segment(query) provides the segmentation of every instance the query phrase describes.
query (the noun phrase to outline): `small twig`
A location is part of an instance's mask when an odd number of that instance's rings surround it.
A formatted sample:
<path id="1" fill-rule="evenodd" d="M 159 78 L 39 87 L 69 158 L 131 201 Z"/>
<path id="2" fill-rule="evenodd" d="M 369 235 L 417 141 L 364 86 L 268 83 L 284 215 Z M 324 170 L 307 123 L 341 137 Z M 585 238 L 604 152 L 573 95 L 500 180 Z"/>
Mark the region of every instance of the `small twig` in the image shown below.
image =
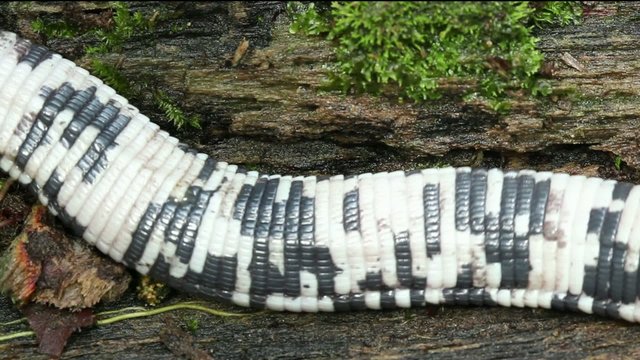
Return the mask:
<path id="1" fill-rule="evenodd" d="M 209 308 L 198 304 L 198 302 L 184 302 L 172 305 L 154 309 L 135 312 L 116 316 L 96 321 L 96 326 L 106 325 L 125 320 L 156 315 L 162 313 L 175 310 L 184 309 L 188 309 L 202 311 L 213 315 L 227 317 L 240 317 L 248 315 L 246 314 L 230 313 Z M 33 331 L 23 331 L 1 335 L 0 336 L 0 342 L 11 340 L 17 338 L 36 335 Z M 132 310 L 145 309 L 140 307 L 129 307 L 126 308 L 98 313 L 96 316 L 112 314 Z M 24 318 L 5 323 L 0 324 L 3 326 L 16 324 L 25 320 Z"/>
<path id="2" fill-rule="evenodd" d="M 36 334 L 32 331 L 24 331 L 20 332 L 17 332 L 4 335 L 0 335 L 0 342 L 2 341 L 6 341 L 22 337 L 29 337 L 34 335 Z"/>
<path id="3" fill-rule="evenodd" d="M 245 316 L 246 314 L 229 313 L 209 308 L 191 303 L 177 303 L 177 304 L 155 309 L 133 313 L 121 315 L 97 321 L 95 325 L 104 325 L 113 323 L 124 320 L 155 315 L 169 311 L 181 309 L 189 309 L 202 311 L 213 315 L 226 317 L 239 316 Z"/>
<path id="4" fill-rule="evenodd" d="M 146 308 L 142 307 L 129 307 L 125 308 L 119 309 L 114 310 L 106 311 L 94 314 L 97 316 L 108 315 L 118 313 L 120 313 L 132 310 L 139 311 L 146 311 Z"/>
<path id="5" fill-rule="evenodd" d="M 0 326 L 8 326 L 15 325 L 24 322 L 28 321 L 27 320 L 27 318 L 21 318 L 19 319 L 3 323 L 0 323 Z"/>

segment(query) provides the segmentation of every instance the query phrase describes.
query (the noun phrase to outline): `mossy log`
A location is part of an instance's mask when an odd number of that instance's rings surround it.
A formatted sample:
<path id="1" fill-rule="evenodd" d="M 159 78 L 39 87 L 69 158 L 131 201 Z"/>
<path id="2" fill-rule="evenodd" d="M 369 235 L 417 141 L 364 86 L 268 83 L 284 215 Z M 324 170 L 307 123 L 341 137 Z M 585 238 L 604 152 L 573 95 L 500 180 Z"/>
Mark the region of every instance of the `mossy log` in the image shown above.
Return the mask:
<path id="1" fill-rule="evenodd" d="M 536 101 L 523 96 L 512 98 L 512 108 L 507 114 L 496 114 L 483 103 L 466 103 L 458 98 L 459 84 L 442 82 L 451 95 L 425 104 L 399 103 L 393 99 L 363 95 L 342 95 L 322 90 L 322 85 L 335 61 L 330 42 L 291 33 L 284 2 L 223 2 L 219 3 L 133 2 L 128 6 L 149 16 L 158 11 L 156 26 L 150 33 L 133 34 L 118 51 L 99 55 L 102 61 L 116 66 L 131 83 L 145 83 L 151 89 L 162 89 L 185 113 L 200 115 L 202 130 L 174 127 L 154 104 L 151 90 L 144 91 L 133 101 L 142 111 L 185 142 L 217 158 L 262 171 L 293 174 L 348 174 L 447 165 L 462 166 L 490 166 L 565 171 L 640 183 L 640 3 L 589 3 L 581 25 L 537 30 L 554 94 Z M 219 318 L 190 311 L 128 321 L 88 330 L 72 337 L 64 356 L 86 358 L 174 358 L 169 338 L 192 339 L 192 346 L 219 358 L 417 358 L 531 358 L 638 357 L 640 327 L 593 316 L 544 310 L 488 308 L 441 307 L 424 309 L 338 314 L 293 314 L 257 313 L 245 318 Z M 70 38 L 41 37 L 32 30 L 33 19 L 74 19 L 81 30 L 110 26 L 111 11 L 107 2 L 65 3 L 61 2 L 0 4 L 0 27 L 44 43 L 79 64 L 90 65 L 82 49 L 95 44 L 95 38 L 80 35 Z M 1 349 L 3 358 L 39 358 L 34 338 L 13 341 Z M 19 315 L 6 298 L 0 301 L 0 322 L 15 319 Z M 199 328 L 188 334 L 180 331 L 186 319 L 198 319 Z M 132 294 L 109 308 L 123 307 L 139 303 Z M 229 306 L 212 304 L 231 311 L 242 311 Z M 177 301 L 182 295 L 176 294 L 167 301 Z"/>

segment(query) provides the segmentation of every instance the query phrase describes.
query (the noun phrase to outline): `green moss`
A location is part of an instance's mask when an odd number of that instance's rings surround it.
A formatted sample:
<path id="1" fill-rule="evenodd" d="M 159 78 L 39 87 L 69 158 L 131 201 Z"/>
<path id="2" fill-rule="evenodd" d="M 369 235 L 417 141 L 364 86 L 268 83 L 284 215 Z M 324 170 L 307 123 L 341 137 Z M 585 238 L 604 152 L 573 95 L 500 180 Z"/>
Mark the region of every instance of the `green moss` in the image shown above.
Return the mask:
<path id="1" fill-rule="evenodd" d="M 105 63 L 97 58 L 93 58 L 91 61 L 91 67 L 94 75 L 101 79 L 115 90 L 121 95 L 127 98 L 132 98 L 138 94 L 132 90 L 132 86 L 127 78 L 121 74 L 119 70 L 113 65 Z"/>
<path id="2" fill-rule="evenodd" d="M 616 170 L 619 171 L 621 170 L 622 162 L 622 157 L 620 155 L 616 155 L 615 159 L 614 160 L 614 165 Z"/>
<path id="3" fill-rule="evenodd" d="M 77 36 L 79 32 L 78 28 L 62 20 L 57 20 L 53 22 L 48 22 L 40 18 L 37 18 L 31 22 L 31 26 L 34 31 L 39 34 L 45 36 L 49 38 L 71 38 Z"/>
<path id="4" fill-rule="evenodd" d="M 320 15 L 316 8 L 314 2 L 306 6 L 299 2 L 287 2 L 287 13 L 291 16 L 293 20 L 290 27 L 290 32 L 294 34 L 297 33 L 302 33 L 306 35 L 320 35 L 329 32 L 330 28 L 326 16 L 326 14 Z"/>
<path id="5" fill-rule="evenodd" d="M 179 129 L 188 124 L 191 128 L 201 129 L 200 121 L 200 117 L 196 115 L 189 116 L 185 115 L 184 111 L 179 108 L 164 91 L 158 90 L 153 93 L 154 104 L 160 108 L 171 122 Z"/>
<path id="6" fill-rule="evenodd" d="M 184 24 L 176 23 L 171 26 L 170 32 L 171 34 L 175 34 L 183 31 L 191 27 L 191 22 L 188 22 Z"/>
<path id="7" fill-rule="evenodd" d="M 105 53 L 114 51 L 119 52 L 123 43 L 134 35 L 146 32 L 151 31 L 155 28 L 155 20 L 157 16 L 146 17 L 139 11 L 132 13 L 126 3 L 120 2 L 116 2 L 113 6 L 114 15 L 113 16 L 113 27 L 110 29 L 96 29 L 93 33 L 98 39 L 98 45 L 85 48 L 86 54 L 94 54 Z"/>
<path id="8" fill-rule="evenodd" d="M 87 31 L 82 31 L 80 27 L 81 20 L 72 18 L 67 20 L 66 18 L 51 20 L 38 18 L 31 22 L 31 27 L 35 32 L 48 38 L 69 38 L 81 35 L 81 34 L 90 38 L 95 38 L 97 44 L 85 47 L 84 50 L 86 54 L 94 54 L 105 53 L 115 51 L 120 51 L 123 43 L 134 35 L 152 31 L 158 18 L 158 11 L 151 16 L 147 17 L 138 11 L 132 13 L 129 9 L 127 4 L 123 2 L 114 2 L 111 7 L 113 12 L 112 23 L 113 25 L 107 28 L 103 28 L 97 27 Z"/>
<path id="9" fill-rule="evenodd" d="M 386 93 L 398 94 L 399 98 L 420 101 L 437 99 L 442 96 L 440 82 L 444 79 L 469 84 L 465 99 L 481 97 L 488 100 L 495 110 L 507 109 L 509 95 L 524 92 L 534 96 L 547 95 L 552 91 L 549 84 L 540 80 L 538 74 L 544 57 L 536 47 L 538 40 L 531 32 L 536 26 L 551 25 L 565 25 L 576 22 L 580 15 L 580 5 L 572 3 L 544 2 L 460 2 L 456 3 L 438 2 L 332 2 L 329 11 L 320 11 L 312 4 L 306 7 L 297 3 L 290 3 L 288 9 L 292 17 L 290 32 L 324 36 L 336 44 L 337 70 L 332 75 L 332 85 L 345 92 L 381 94 Z"/>
<path id="10" fill-rule="evenodd" d="M 243 166 L 246 170 L 251 171 L 259 171 L 260 169 L 260 168 L 259 164 L 255 163 L 245 163 L 247 164 L 243 164 Z"/>
<path id="11" fill-rule="evenodd" d="M 415 165 L 415 169 L 434 168 L 446 168 L 452 166 L 451 164 L 443 159 L 435 158 L 431 158 L 429 159 L 425 159 L 421 161 L 416 162 Z"/>
<path id="12" fill-rule="evenodd" d="M 533 14 L 533 22 L 537 27 L 574 25 L 579 23 L 582 15 L 582 6 L 579 2 L 573 1 L 549 1 L 547 2 L 533 2 L 532 5 L 536 10 Z"/>
<path id="13" fill-rule="evenodd" d="M 190 333 L 195 333 L 200 327 L 199 321 L 197 318 L 193 317 L 189 317 L 184 319 L 185 325 L 188 331 L 192 332 Z"/>
<path id="14" fill-rule="evenodd" d="M 106 53 L 121 52 L 124 43 L 135 35 L 140 35 L 152 32 L 155 28 L 158 19 L 165 19 L 168 15 L 164 15 L 158 10 L 148 17 L 138 11 L 132 12 L 126 2 L 116 2 L 112 4 L 113 18 L 113 25 L 108 28 L 97 28 L 83 33 L 86 37 L 95 39 L 94 45 L 84 47 L 84 52 L 88 58 L 92 73 L 114 89 L 121 95 L 130 99 L 136 99 L 141 97 L 143 91 L 152 87 L 146 81 L 131 82 L 126 76 L 122 75 L 118 68 L 101 60 L 100 55 Z M 199 115 L 187 116 L 184 111 L 177 106 L 175 101 L 170 98 L 166 92 L 158 90 L 153 92 L 153 103 L 178 129 L 186 125 L 197 129 L 201 128 Z M 37 19 L 31 23 L 33 30 L 50 38 L 67 38 L 80 35 L 80 31 L 71 22 L 64 19 L 58 19 L 54 22 L 46 22 L 41 19 Z M 173 26 L 171 30 L 179 31 L 192 25 L 188 23 L 184 26 Z"/>

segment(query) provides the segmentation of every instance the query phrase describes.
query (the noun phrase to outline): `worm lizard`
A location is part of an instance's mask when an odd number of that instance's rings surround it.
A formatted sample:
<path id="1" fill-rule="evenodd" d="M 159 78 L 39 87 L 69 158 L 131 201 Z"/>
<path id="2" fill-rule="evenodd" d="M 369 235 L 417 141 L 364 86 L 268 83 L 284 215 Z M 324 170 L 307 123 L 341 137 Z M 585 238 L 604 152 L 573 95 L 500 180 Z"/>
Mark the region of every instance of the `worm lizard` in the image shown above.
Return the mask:
<path id="1" fill-rule="evenodd" d="M 573 310 L 632 321 L 640 321 L 638 264 L 640 257 L 640 187 L 612 180 L 561 173 L 459 167 L 316 177 L 260 174 L 198 153 L 167 133 L 103 82 L 60 55 L 9 32 L 0 32 L 0 168 L 29 189 L 66 227 L 116 261 L 192 295 L 225 300 L 241 306 L 296 312 L 338 311 L 416 307 L 427 304 L 492 305 Z"/>

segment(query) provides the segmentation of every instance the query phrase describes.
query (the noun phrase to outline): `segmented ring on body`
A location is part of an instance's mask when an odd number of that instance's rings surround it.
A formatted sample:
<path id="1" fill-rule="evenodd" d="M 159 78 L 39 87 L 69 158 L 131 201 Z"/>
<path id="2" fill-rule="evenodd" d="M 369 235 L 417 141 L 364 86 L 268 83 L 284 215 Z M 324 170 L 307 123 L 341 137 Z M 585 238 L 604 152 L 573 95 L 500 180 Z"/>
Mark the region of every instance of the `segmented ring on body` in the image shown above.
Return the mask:
<path id="1" fill-rule="evenodd" d="M 337 311 L 415 307 L 429 304 L 492 305 L 570 310 L 609 316 L 633 322 L 640 321 L 638 264 L 640 257 L 640 187 L 622 182 L 560 173 L 461 168 L 428 169 L 330 177 L 267 175 L 215 160 L 180 143 L 98 79 L 57 54 L 7 31 L 0 34 L 0 168 L 29 188 L 69 228 L 116 261 L 193 295 L 221 299 L 243 306 L 293 312 Z"/>

